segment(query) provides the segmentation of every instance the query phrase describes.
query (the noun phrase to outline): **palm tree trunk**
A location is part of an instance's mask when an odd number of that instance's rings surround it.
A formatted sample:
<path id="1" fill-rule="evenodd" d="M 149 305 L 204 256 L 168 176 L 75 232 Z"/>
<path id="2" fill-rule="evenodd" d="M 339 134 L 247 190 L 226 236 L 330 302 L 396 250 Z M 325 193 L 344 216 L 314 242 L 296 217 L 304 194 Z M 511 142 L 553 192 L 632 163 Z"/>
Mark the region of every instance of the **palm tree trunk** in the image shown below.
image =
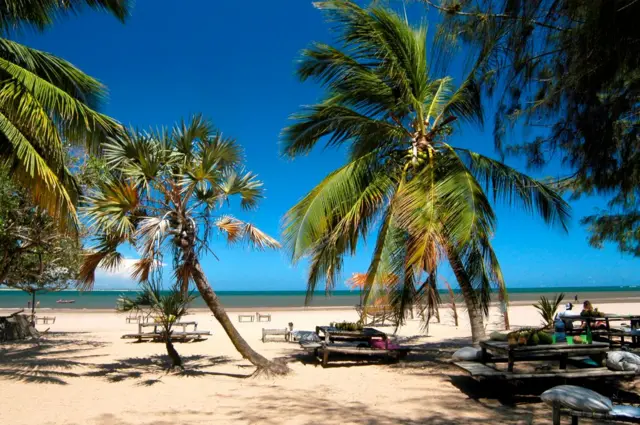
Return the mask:
<path id="1" fill-rule="evenodd" d="M 172 362 L 172 369 L 177 368 L 183 369 L 183 363 L 181 358 L 179 354 L 172 344 L 170 333 L 166 333 L 165 343 L 167 352 Z"/>
<path id="2" fill-rule="evenodd" d="M 460 287 L 467 309 L 471 325 L 472 339 L 473 345 L 478 345 L 480 341 L 486 339 L 483 312 L 479 301 L 470 281 L 460 257 L 453 250 L 448 249 L 447 255 L 451 266 Z"/>
<path id="3" fill-rule="evenodd" d="M 282 375 L 288 373 L 289 370 L 286 364 L 270 361 L 252 349 L 236 329 L 233 325 L 217 296 L 211 287 L 198 261 L 193 259 L 193 279 L 203 299 L 225 331 L 238 352 L 245 358 L 258 368 L 258 372 L 264 372 Z"/>

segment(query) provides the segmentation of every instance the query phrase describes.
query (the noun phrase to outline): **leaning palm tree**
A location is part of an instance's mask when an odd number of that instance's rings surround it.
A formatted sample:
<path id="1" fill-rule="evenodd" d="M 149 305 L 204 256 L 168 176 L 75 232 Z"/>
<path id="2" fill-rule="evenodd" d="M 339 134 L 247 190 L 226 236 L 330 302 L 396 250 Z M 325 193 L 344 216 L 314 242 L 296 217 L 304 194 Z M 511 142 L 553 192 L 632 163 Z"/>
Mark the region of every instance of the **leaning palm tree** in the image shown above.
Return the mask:
<path id="1" fill-rule="evenodd" d="M 189 291 L 185 292 L 180 287 L 175 285 L 168 291 L 163 294 L 159 280 L 153 280 L 142 282 L 142 291 L 138 293 L 136 297 L 132 298 L 124 295 L 118 299 L 117 310 L 124 312 L 139 311 L 143 309 L 149 310 L 154 317 L 156 323 L 162 327 L 162 337 L 165 343 L 167 353 L 172 362 L 170 369 L 184 369 L 182 359 L 173 345 L 172 341 L 173 325 L 186 315 L 190 304 L 195 299 L 195 295 Z"/>
<path id="2" fill-rule="evenodd" d="M 488 312 L 492 286 L 506 292 L 499 264 L 490 242 L 496 219 L 489 196 L 540 214 L 546 222 L 566 228 L 568 205 L 549 187 L 499 162 L 469 150 L 453 146 L 448 142 L 458 123 L 482 124 L 482 108 L 479 91 L 471 77 L 457 87 L 450 77 L 432 79 L 427 60 L 426 26 L 413 27 L 394 13 L 383 8 L 363 9 L 350 0 L 315 2 L 336 26 L 338 48 L 317 42 L 303 52 L 297 73 L 302 80 L 315 79 L 326 89 L 324 99 L 293 116 L 295 123 L 283 130 L 283 153 L 291 158 L 308 153 L 322 139 L 330 146 L 346 146 L 348 154 L 347 163 L 330 174 L 286 214 L 283 237 L 295 263 L 305 256 L 310 258 L 308 289 L 310 295 L 322 281 L 331 290 L 341 272 L 344 254 L 355 254 L 358 242 L 372 232 L 378 233 L 367 277 L 367 291 L 386 274 L 398 275 L 399 281 L 392 300 L 400 320 L 415 301 L 438 302 L 433 294 L 439 264 L 446 259 L 455 273 L 469 314 L 474 343 L 484 337 L 484 317 Z"/>
<path id="3" fill-rule="evenodd" d="M 141 282 L 147 281 L 156 265 L 163 262 L 163 255 L 171 255 L 175 280 L 185 294 L 194 282 L 200 294 L 239 352 L 262 371 L 284 374 L 287 370 L 285 365 L 271 362 L 253 350 L 235 329 L 218 298 L 212 289 L 200 263 L 201 255 L 211 252 L 209 242 L 215 231 L 222 232 L 230 243 L 245 243 L 260 249 L 279 247 L 279 243 L 252 225 L 231 216 L 216 214 L 234 197 L 239 197 L 242 208 L 253 209 L 262 197 L 262 184 L 253 173 L 243 171 L 241 150 L 234 141 L 223 137 L 208 120 L 196 115 L 189 123 L 182 122 L 169 131 L 144 133 L 131 130 L 126 137 L 113 140 L 103 146 L 104 156 L 112 170 L 112 176 L 86 197 L 86 205 L 83 209 L 95 241 L 94 252 L 87 256 L 80 272 L 81 283 L 86 287 L 92 287 L 97 267 L 116 268 L 122 258 L 116 249 L 121 245 L 127 243 L 137 247 L 141 257 L 134 267 L 132 276 Z"/>
<path id="4" fill-rule="evenodd" d="M 24 28 L 43 30 L 52 24 L 55 18 L 77 12 L 84 6 L 104 10 L 123 20 L 128 12 L 128 0 L 93 0 L 71 1 L 49 0 L 6 0 L 0 6 L 0 32 L 6 37 L 0 37 L 0 161 L 10 165 L 14 179 L 23 186 L 29 189 L 35 201 L 54 215 L 75 220 L 75 206 L 78 194 L 78 188 L 64 163 L 64 144 L 84 145 L 96 152 L 100 142 L 120 131 L 120 125 L 111 118 L 96 112 L 106 92 L 103 85 L 68 62 L 49 53 L 30 48 L 7 38 Z"/>

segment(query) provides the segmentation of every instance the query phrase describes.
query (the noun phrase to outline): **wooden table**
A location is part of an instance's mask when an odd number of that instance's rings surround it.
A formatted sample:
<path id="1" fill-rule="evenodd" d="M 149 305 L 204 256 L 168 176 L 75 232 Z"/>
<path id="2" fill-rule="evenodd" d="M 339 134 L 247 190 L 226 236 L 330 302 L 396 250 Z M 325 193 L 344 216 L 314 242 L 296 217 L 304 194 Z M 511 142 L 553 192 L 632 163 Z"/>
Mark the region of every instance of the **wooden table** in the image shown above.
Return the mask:
<path id="1" fill-rule="evenodd" d="M 609 343 L 595 342 L 591 344 L 576 344 L 570 345 L 565 342 L 548 345 L 526 346 L 522 346 L 510 347 L 507 341 L 484 341 L 480 343 L 482 350 L 482 364 L 496 360 L 491 358 L 490 353 L 501 355 L 506 355 L 508 363 L 508 371 L 513 372 L 514 363 L 519 360 L 533 361 L 537 360 L 553 358 L 559 358 L 561 371 L 566 369 L 567 359 L 570 356 L 586 356 L 595 355 L 600 358 L 600 366 L 605 355 L 609 348 Z"/>
<path id="2" fill-rule="evenodd" d="M 632 345 L 640 345 L 640 335 L 636 335 L 631 332 L 635 327 L 640 327 L 640 315 L 630 315 L 606 314 L 602 317 L 588 317 L 576 316 L 560 317 L 565 323 L 569 322 L 582 321 L 591 329 L 594 336 L 606 336 L 610 345 L 613 345 L 612 336 L 616 336 L 621 338 L 620 344 L 624 346 L 624 340 L 625 336 L 630 336 Z M 629 330 L 620 330 L 611 328 L 611 322 L 622 321 L 626 321 L 630 321 L 631 327 Z M 566 334 L 571 335 L 580 334 L 586 332 L 585 328 L 575 328 L 567 329 Z M 593 325 L 599 322 L 605 323 L 603 329 Z"/>
<path id="3" fill-rule="evenodd" d="M 324 339 L 325 343 L 329 343 L 335 341 L 343 341 L 356 342 L 360 341 L 368 343 L 370 345 L 371 340 L 376 339 L 380 339 L 385 342 L 385 346 L 388 350 L 388 338 L 387 334 L 376 329 L 372 328 L 365 328 L 360 331 L 351 331 L 341 330 L 334 327 L 326 326 L 316 326 L 316 332 L 320 338 Z"/>

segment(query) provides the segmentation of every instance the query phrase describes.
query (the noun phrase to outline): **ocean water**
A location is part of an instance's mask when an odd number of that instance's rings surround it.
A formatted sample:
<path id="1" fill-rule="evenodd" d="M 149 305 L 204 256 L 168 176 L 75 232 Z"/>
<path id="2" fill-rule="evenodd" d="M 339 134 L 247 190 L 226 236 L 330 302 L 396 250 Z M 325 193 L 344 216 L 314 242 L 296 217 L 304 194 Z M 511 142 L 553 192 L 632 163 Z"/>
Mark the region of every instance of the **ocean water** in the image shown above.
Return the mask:
<path id="1" fill-rule="evenodd" d="M 541 295 L 552 296 L 556 293 L 565 292 L 567 301 L 573 301 L 576 295 L 581 302 L 587 299 L 603 302 L 610 300 L 622 301 L 640 297 L 640 287 L 621 286 L 617 287 L 607 286 L 599 287 L 566 287 L 544 288 L 515 288 L 509 289 L 510 302 L 521 303 L 537 300 Z M 136 291 L 112 290 L 97 290 L 92 292 L 69 291 L 38 294 L 36 300 L 40 302 L 40 308 L 75 309 L 115 309 L 117 299 L 124 294 L 134 297 Z M 242 308 L 265 307 L 269 308 L 288 307 L 302 307 L 305 303 L 306 291 L 219 291 L 217 293 L 223 305 L 229 308 Z M 361 295 L 356 291 L 335 291 L 329 296 L 325 296 L 325 292 L 317 292 L 309 305 L 313 307 L 336 306 L 353 306 L 359 304 Z M 0 290 L 0 308 L 26 308 L 31 297 L 22 291 L 6 290 Z M 192 308 L 204 308 L 205 304 L 199 296 L 194 302 Z M 441 297 L 445 303 L 449 296 L 447 290 L 440 290 Z M 60 299 L 67 300 L 75 300 L 74 304 L 59 304 L 55 302 Z"/>

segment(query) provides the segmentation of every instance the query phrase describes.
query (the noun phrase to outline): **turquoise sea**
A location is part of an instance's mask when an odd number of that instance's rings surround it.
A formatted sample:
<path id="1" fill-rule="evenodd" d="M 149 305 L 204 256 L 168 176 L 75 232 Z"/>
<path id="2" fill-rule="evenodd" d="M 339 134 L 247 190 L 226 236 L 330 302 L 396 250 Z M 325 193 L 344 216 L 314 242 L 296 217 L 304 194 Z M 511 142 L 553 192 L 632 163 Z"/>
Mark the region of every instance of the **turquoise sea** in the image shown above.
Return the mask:
<path id="1" fill-rule="evenodd" d="M 640 287 L 630 286 L 572 287 L 541 288 L 515 288 L 509 289 L 510 301 L 516 304 L 536 300 L 542 295 L 551 296 L 559 292 L 565 292 L 567 301 L 573 301 L 576 294 L 581 302 L 587 299 L 599 302 L 616 301 L 620 302 L 637 298 L 640 302 Z M 96 290 L 91 292 L 69 291 L 38 294 L 37 299 L 40 303 L 40 308 L 89 309 L 113 309 L 118 298 L 123 294 L 134 296 L 136 291 L 110 290 Z M 305 291 L 219 291 L 217 293 L 225 307 L 232 308 L 251 308 L 255 307 L 276 308 L 288 307 L 292 308 L 304 306 L 305 296 Z M 310 305 L 311 307 L 342 306 L 352 306 L 359 303 L 359 293 L 355 291 L 335 291 L 328 298 L 323 291 L 316 293 Z M 0 290 L 0 308 L 19 308 L 26 307 L 31 298 L 25 292 L 10 290 Z M 205 308 L 203 300 L 199 298 L 194 301 L 193 308 Z M 75 300 L 74 304 L 59 304 L 55 302 L 60 299 L 67 300 Z M 447 300 L 449 296 L 446 290 L 439 290 L 443 301 Z"/>

